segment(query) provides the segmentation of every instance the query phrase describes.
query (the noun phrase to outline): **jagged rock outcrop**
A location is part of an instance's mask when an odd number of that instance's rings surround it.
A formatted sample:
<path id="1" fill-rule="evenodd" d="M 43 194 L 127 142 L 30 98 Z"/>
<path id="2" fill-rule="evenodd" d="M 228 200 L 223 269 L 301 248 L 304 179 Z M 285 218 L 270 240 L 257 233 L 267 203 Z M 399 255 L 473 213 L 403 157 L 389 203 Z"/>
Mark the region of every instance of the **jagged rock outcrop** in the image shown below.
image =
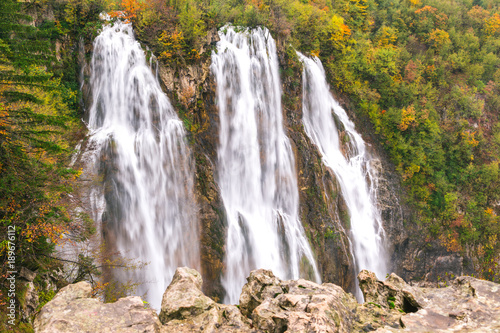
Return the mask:
<path id="1" fill-rule="evenodd" d="M 270 271 L 262 269 L 252 271 L 241 293 L 239 306 L 219 304 L 202 293 L 202 276 L 195 270 L 183 267 L 177 269 L 172 281 L 164 294 L 159 318 L 153 310 L 145 309 L 140 297 L 128 297 L 111 304 L 104 304 L 90 297 L 91 289 L 88 283 L 82 282 L 63 288 L 50 302 L 46 304 L 36 318 L 34 326 L 36 333 L 79 332 L 204 332 L 211 333 L 224 332 L 237 333 L 270 332 L 274 333 L 317 332 L 500 332 L 500 285 L 466 276 L 457 278 L 451 286 L 443 288 L 423 288 L 411 286 L 398 276 L 392 273 L 385 281 L 379 281 L 373 273 L 363 270 L 358 277 L 366 302 L 359 305 L 351 294 L 346 293 L 338 286 L 326 283 L 320 285 L 303 279 L 282 281 Z"/>
<path id="2" fill-rule="evenodd" d="M 119 299 L 117 302 L 104 304 L 98 300 L 91 297 L 92 290 L 89 282 L 81 282 L 67 286 L 60 290 L 53 299 L 44 306 L 36 317 L 33 326 L 36 333 L 105 332 L 136 333 L 159 333 L 160 323 L 154 310 L 146 309 L 140 297 L 134 296 Z"/>
<path id="3" fill-rule="evenodd" d="M 402 330 L 408 332 L 500 332 L 500 286 L 492 282 L 480 280 L 467 276 L 457 277 L 450 286 L 442 288 L 422 288 L 410 286 L 398 276 L 394 274 L 384 281 L 378 281 L 373 273 L 363 270 L 358 277 L 366 302 L 377 304 L 383 308 L 396 309 L 404 313 L 399 320 Z M 377 330 L 377 332 L 395 332 L 401 330 L 386 326 Z"/>
<path id="4" fill-rule="evenodd" d="M 36 273 L 30 270 L 25 267 L 21 267 L 19 276 L 21 281 L 20 283 L 22 287 L 21 289 L 22 298 L 21 296 L 22 301 L 20 305 L 21 309 L 21 315 L 24 321 L 28 321 L 31 319 L 37 308 L 39 304 L 39 297 L 38 293 L 34 284 L 34 280 L 36 276 Z"/>
<path id="5" fill-rule="evenodd" d="M 218 304 L 201 292 L 202 280 L 200 273 L 195 270 L 183 267 L 177 269 L 172 281 L 163 296 L 161 311 L 159 317 L 163 325 L 161 333 L 174 332 L 235 332 L 245 333 L 254 331 L 250 328 L 251 324 L 249 319 L 243 316 L 237 307 L 233 305 Z"/>
<path id="6" fill-rule="evenodd" d="M 423 296 L 420 290 L 409 285 L 400 277 L 393 273 L 384 281 L 379 281 L 374 273 L 364 270 L 358 275 L 359 285 L 363 292 L 363 295 L 366 302 L 372 302 L 388 308 L 394 308 L 402 311 L 406 313 L 418 311 L 424 303 Z"/>
<path id="7" fill-rule="evenodd" d="M 358 306 L 353 296 L 344 292 L 341 287 L 331 284 L 320 285 L 303 279 L 286 281 L 282 281 L 275 277 L 271 271 L 260 269 L 251 273 L 240 297 L 240 309 L 242 313 L 251 318 L 255 327 L 264 332 L 350 332 L 354 318 L 353 310 Z"/>
<path id="8" fill-rule="evenodd" d="M 55 270 L 41 273 L 32 271 L 25 267 L 21 267 L 19 273 L 18 279 L 19 291 L 18 296 L 20 317 L 22 321 L 32 323 L 39 306 L 43 299 L 52 295 L 54 295 L 58 288 L 66 284 L 61 270 Z"/>

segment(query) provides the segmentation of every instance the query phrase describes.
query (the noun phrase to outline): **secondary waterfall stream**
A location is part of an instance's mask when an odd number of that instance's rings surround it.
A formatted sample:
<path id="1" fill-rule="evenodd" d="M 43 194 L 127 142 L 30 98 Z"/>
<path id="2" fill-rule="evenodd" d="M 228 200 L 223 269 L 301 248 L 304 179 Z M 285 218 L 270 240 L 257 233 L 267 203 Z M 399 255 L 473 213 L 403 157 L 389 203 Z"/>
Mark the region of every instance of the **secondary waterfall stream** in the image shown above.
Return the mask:
<path id="1" fill-rule="evenodd" d="M 375 272 L 379 279 L 384 279 L 387 273 L 387 256 L 384 246 L 384 231 L 380 214 L 376 204 L 377 186 L 377 180 L 370 165 L 371 158 L 366 149 L 365 143 L 344 110 L 333 97 L 327 84 L 323 67 L 318 58 L 310 59 L 298 53 L 299 57 L 303 63 L 303 123 L 307 134 L 318 148 L 323 158 L 324 164 L 334 172 L 339 183 L 344 200 L 348 208 L 350 220 L 350 232 L 357 273 L 364 268 Z M 347 141 L 344 145 L 348 148 L 343 152 L 341 146 L 341 140 Z M 361 301 L 362 297 L 358 288 L 356 297 Z M 343 139 L 338 135 L 341 130 L 345 132 Z"/>
<path id="2" fill-rule="evenodd" d="M 147 64 L 144 52 L 134 37 L 132 25 L 118 22 L 105 28 L 95 40 L 90 81 L 93 97 L 88 126 L 90 131 L 90 145 L 95 147 L 101 175 L 105 183 L 104 196 L 106 205 L 105 232 L 109 245 L 128 258 L 138 259 L 149 264 L 136 272 L 113 271 L 114 276 L 123 282 L 129 279 L 143 284 L 138 289 L 139 296 L 147 291 L 147 299 L 154 308 L 159 309 L 162 296 L 178 266 L 199 267 L 198 233 L 193 196 L 193 170 L 182 121 L 178 119 L 167 97 L 162 91 L 157 79 Z"/>
<path id="3" fill-rule="evenodd" d="M 278 277 L 285 279 L 306 277 L 319 282 L 320 278 L 311 249 L 298 216 L 299 208 L 299 197 L 294 158 L 290 143 L 283 126 L 280 82 L 275 42 L 266 29 L 245 30 L 238 32 L 232 27 L 223 27 L 219 33 L 220 39 L 217 45 L 217 52 L 212 53 L 212 71 L 215 75 L 217 86 L 217 97 L 220 119 L 218 158 L 218 182 L 227 214 L 228 232 L 226 243 L 226 270 L 222 280 L 226 292 L 225 303 L 237 303 L 242 288 L 250 271 L 257 268 L 271 269 Z"/>

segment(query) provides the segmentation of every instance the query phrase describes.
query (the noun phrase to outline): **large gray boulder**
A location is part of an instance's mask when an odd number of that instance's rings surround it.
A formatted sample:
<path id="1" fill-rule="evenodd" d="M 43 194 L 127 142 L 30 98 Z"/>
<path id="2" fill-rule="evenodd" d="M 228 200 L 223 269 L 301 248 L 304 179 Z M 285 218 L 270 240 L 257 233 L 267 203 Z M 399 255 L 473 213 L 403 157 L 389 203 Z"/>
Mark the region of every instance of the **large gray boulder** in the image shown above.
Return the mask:
<path id="1" fill-rule="evenodd" d="M 123 298 L 114 303 L 103 303 L 91 297 L 91 285 L 87 282 L 81 282 L 69 285 L 60 290 L 52 300 L 45 305 L 35 319 L 34 326 L 35 333 L 81 333 L 85 332 L 92 333 L 99 332 L 140 333 L 160 333 L 160 323 L 156 314 L 153 310 L 145 308 L 143 302 L 140 297 L 134 296 Z"/>
<path id="2" fill-rule="evenodd" d="M 251 273 L 240 297 L 240 308 L 243 314 L 251 317 L 254 327 L 264 332 L 351 332 L 354 313 L 357 303 L 352 295 L 346 293 L 338 286 L 331 284 L 324 284 L 320 285 L 303 279 L 286 281 L 282 281 L 275 277 L 271 271 L 260 269 Z"/>
<path id="3" fill-rule="evenodd" d="M 477 279 L 470 277 L 459 277 L 453 281 L 450 286 L 443 288 L 421 288 L 425 303 L 422 309 L 415 313 L 407 314 L 401 318 L 401 322 L 405 330 L 415 332 L 426 332 L 430 331 L 451 332 L 500 332 L 500 286 L 492 282 Z"/>
<path id="4" fill-rule="evenodd" d="M 384 281 L 378 281 L 373 273 L 363 270 L 358 276 L 363 293 L 367 302 L 359 308 L 366 307 L 367 303 L 376 304 L 384 309 L 397 309 L 402 313 L 399 320 L 400 328 L 387 326 L 378 328 L 377 332 L 474 332 L 500 332 L 500 286 L 495 283 L 465 276 L 456 278 L 449 286 L 441 288 L 424 288 L 412 287 L 394 274 Z"/>
<path id="5" fill-rule="evenodd" d="M 220 332 L 239 333 L 256 332 L 250 329 L 251 323 L 249 319 L 243 316 L 237 307 L 233 305 L 225 305 L 216 303 L 210 298 L 204 295 L 201 289 L 203 282 L 200 273 L 193 269 L 183 267 L 177 269 L 171 283 L 163 295 L 160 316 L 161 323 L 163 324 L 161 332 L 165 333 L 170 332 Z"/>
<path id="6" fill-rule="evenodd" d="M 378 304 L 385 308 L 401 310 L 401 311 L 406 313 L 418 311 L 425 303 L 423 296 L 419 288 L 415 288 L 409 285 L 400 277 L 393 273 L 384 281 L 379 281 L 374 273 L 363 269 L 358 275 L 359 285 L 363 293 L 365 302 Z"/>

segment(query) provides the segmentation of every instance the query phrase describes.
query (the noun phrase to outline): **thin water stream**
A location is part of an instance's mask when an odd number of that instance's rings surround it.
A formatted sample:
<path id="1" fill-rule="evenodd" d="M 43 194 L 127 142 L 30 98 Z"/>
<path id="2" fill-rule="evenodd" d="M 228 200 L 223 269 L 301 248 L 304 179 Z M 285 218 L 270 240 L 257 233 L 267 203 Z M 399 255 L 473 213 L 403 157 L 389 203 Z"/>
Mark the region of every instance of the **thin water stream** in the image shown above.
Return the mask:
<path id="1" fill-rule="evenodd" d="M 318 57 L 311 59 L 298 53 L 299 57 L 303 63 L 303 123 L 307 134 L 319 150 L 323 158 L 323 163 L 334 172 L 341 188 L 342 195 L 349 211 L 350 229 L 350 237 L 353 246 L 352 250 L 355 261 L 357 273 L 364 268 L 375 272 L 379 279 L 384 279 L 387 273 L 387 255 L 384 244 L 385 236 L 380 213 L 377 207 L 377 178 L 371 166 L 371 157 L 361 136 L 354 128 L 354 124 L 348 117 L 345 111 L 333 97 L 326 81 L 324 69 Z M 361 302 L 362 296 L 358 287 L 356 296 Z"/>

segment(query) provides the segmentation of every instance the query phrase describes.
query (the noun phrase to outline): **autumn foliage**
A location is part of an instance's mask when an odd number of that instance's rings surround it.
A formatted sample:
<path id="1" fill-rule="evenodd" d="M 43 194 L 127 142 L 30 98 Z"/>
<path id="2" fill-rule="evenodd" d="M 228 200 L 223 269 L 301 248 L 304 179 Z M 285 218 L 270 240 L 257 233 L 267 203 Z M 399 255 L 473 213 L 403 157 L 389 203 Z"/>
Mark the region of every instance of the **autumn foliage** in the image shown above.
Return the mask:
<path id="1" fill-rule="evenodd" d="M 61 29 L 61 25 L 50 25 L 44 30 L 24 23 L 30 20 L 22 11 L 22 3 L 12 0 L 0 1 L 0 258 L 5 264 L 10 239 L 7 239 L 7 230 L 15 230 L 16 268 L 26 267 L 32 270 L 44 271 L 57 264 L 50 258 L 56 244 L 61 244 L 67 240 L 65 236 L 71 225 L 71 207 L 68 203 L 67 197 L 80 171 L 68 168 L 68 159 L 74 142 L 71 138 L 77 125 L 76 120 L 70 116 L 76 112 L 70 105 L 76 105 L 77 92 L 64 82 L 61 74 L 55 76 L 49 69 L 57 69 L 51 38 Z M 4 275 L 10 268 L 3 264 L 0 275 Z M 0 291 L 5 287 L 1 284 Z M 21 293 L 15 295 L 23 297 Z"/>
<path id="2" fill-rule="evenodd" d="M 18 255 L 26 266 L 36 269 L 48 263 L 43 259 L 76 228 L 67 196 L 80 172 L 67 167 L 73 141 L 69 138 L 75 129 L 79 70 L 73 70 L 71 84 L 62 80 L 61 65 L 54 55 L 53 48 L 56 38 L 66 42 L 69 34 L 75 39 L 84 38 L 88 42 L 97 34 L 101 23 L 96 17 L 104 10 L 131 22 L 139 39 L 167 66 L 184 66 L 208 59 L 213 49 L 208 37 L 228 22 L 243 27 L 267 26 L 281 51 L 293 55 L 295 50 L 320 57 L 332 88 L 339 95 L 350 101 L 359 123 L 370 123 L 393 162 L 405 188 L 406 202 L 416 212 L 414 218 L 429 239 L 438 240 L 447 250 L 474 255 L 482 277 L 498 280 L 500 253 L 500 206 L 500 49 L 500 5 L 489 0 L 471 2 L 415 0 L 406 1 L 322 0 L 227 0 L 213 1 L 191 0 L 123 0 L 119 1 L 67 0 L 60 3 L 62 15 L 36 24 L 46 29 L 41 35 L 39 27 L 22 25 L 29 19 L 20 14 L 20 1 L 4 0 L 0 3 L 0 230 L 3 235 L 7 225 L 16 225 L 20 248 Z M 197 106 L 194 88 L 188 86 L 178 98 L 179 113 L 192 116 Z M 82 276 L 91 276 L 98 267 L 91 259 L 81 257 Z M 95 294 L 104 294 L 111 282 L 95 282 Z M 5 255 L 6 242 L 0 240 L 0 256 Z M 300 84 L 298 72 L 288 74 Z M 68 59 L 75 55 L 61 54 Z"/>
<path id="3" fill-rule="evenodd" d="M 253 0 L 208 2 L 199 0 L 146 1 L 142 7 L 131 2 L 126 4 L 139 36 L 163 62 L 171 66 L 181 66 L 208 59 L 213 45 L 208 45 L 208 36 L 227 23 L 245 27 L 267 26 L 281 51 L 297 50 L 320 58 L 332 87 L 339 95 L 349 98 L 359 117 L 371 123 L 390 156 L 406 188 L 407 202 L 416 212 L 415 221 L 427 231 L 428 237 L 439 241 L 450 251 L 475 251 L 486 273 L 500 256 L 500 245 L 491 242 L 500 233 L 499 208 L 495 203 L 500 200 L 500 119 L 497 112 L 500 108 L 500 7 L 490 0 L 466 3 L 455 0 L 440 2 L 425 0 L 411 0 L 407 2 L 350 0 L 331 1 L 319 0 Z M 191 114 L 195 103 L 185 96 L 179 96 L 179 107 L 185 115 Z"/>
<path id="4" fill-rule="evenodd" d="M 139 0 L 122 0 L 121 5 L 124 11 L 124 15 L 123 17 L 125 20 L 136 21 L 138 13 L 142 10 L 143 4 L 144 3 L 137 1 Z"/>

